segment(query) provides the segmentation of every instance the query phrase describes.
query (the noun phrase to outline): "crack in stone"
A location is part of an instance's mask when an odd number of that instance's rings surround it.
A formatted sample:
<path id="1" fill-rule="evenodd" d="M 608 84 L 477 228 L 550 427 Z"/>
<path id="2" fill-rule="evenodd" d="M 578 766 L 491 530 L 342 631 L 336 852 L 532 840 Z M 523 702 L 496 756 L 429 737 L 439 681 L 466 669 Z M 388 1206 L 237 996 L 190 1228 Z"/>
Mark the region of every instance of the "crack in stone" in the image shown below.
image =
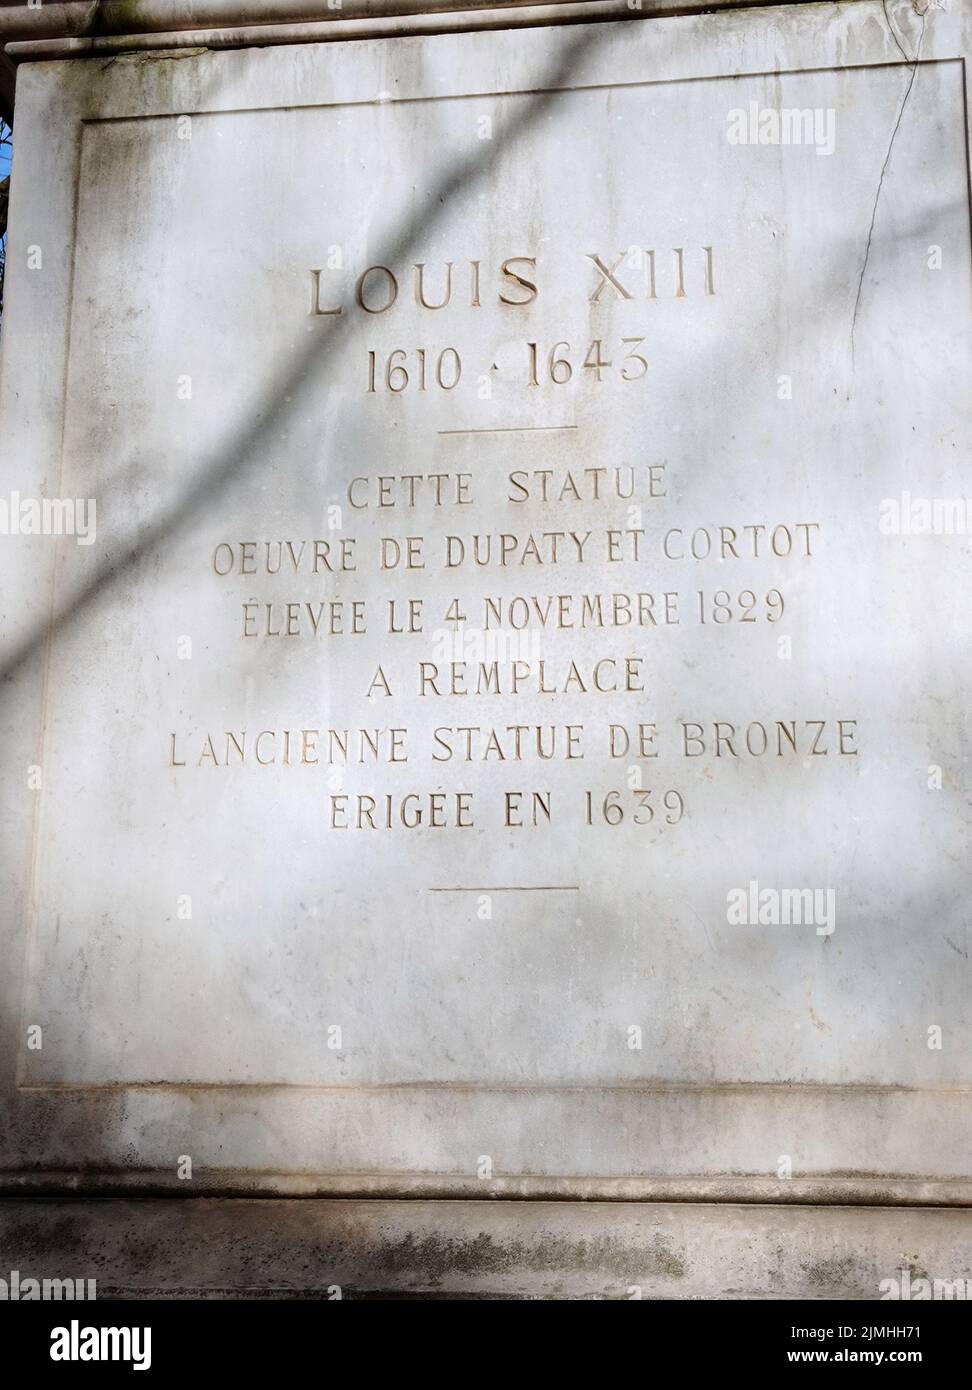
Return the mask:
<path id="1" fill-rule="evenodd" d="M 890 139 L 881 171 L 873 205 L 864 256 L 859 278 L 851 326 L 851 355 L 853 363 L 856 325 L 862 300 L 864 281 L 868 265 L 878 207 L 887 170 L 889 166 L 895 141 L 916 79 L 924 36 L 927 11 L 931 7 L 930 2 L 922 12 L 918 10 L 913 1 L 913 7 L 921 20 L 921 29 L 913 61 L 909 59 L 889 22 L 889 31 L 902 54 L 911 65 L 911 74 Z M 885 16 L 887 20 L 886 2 L 882 0 Z"/>
<path id="2" fill-rule="evenodd" d="M 888 0 L 882 0 L 882 7 L 887 27 L 890 34 L 903 58 L 909 62 L 911 61 L 906 51 L 899 40 L 897 33 L 893 26 L 889 15 L 887 6 Z"/>

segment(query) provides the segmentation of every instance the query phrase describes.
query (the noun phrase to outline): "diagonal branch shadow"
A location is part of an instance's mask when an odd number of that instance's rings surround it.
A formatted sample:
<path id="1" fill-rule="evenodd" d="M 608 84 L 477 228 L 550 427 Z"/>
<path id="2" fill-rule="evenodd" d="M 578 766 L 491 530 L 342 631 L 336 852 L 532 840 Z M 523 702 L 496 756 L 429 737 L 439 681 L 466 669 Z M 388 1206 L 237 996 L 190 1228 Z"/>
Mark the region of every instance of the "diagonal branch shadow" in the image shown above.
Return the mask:
<path id="1" fill-rule="evenodd" d="M 0 682 L 8 685 L 44 644 L 68 624 L 83 617 L 95 601 L 120 582 L 125 575 L 204 505 L 240 478 L 265 446 L 276 440 L 291 400 L 299 400 L 302 387 L 325 368 L 338 337 L 333 326 L 328 324 L 295 365 L 288 365 L 271 379 L 253 415 L 239 425 L 181 498 L 142 530 L 127 548 L 123 559 L 107 558 L 67 602 L 6 654 L 0 667 Z M 427 207 L 416 211 L 377 253 L 376 262 L 393 265 L 397 259 L 406 259 L 444 216 L 452 201 L 478 181 L 485 180 L 509 146 L 541 120 L 569 80 L 580 58 L 616 31 L 614 26 L 582 26 L 545 73 L 539 76 L 530 98 L 502 135 L 484 144 L 476 154 L 455 163 L 431 188 Z"/>

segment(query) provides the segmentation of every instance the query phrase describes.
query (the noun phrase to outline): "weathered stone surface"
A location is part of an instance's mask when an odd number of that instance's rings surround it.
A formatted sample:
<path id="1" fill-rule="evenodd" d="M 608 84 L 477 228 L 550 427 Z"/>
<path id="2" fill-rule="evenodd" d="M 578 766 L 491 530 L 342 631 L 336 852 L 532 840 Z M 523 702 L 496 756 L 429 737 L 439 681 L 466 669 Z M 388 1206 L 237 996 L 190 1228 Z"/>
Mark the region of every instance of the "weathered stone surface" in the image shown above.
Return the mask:
<path id="1" fill-rule="evenodd" d="M 662 1181 L 857 1184 L 900 1198 L 907 1182 L 968 1193 L 967 680 L 968 535 L 883 524 L 914 499 L 951 503 L 967 492 L 970 238 L 961 14 L 864 4 L 392 41 L 22 66 L 16 156 L 33 173 L 14 185 L 2 397 L 6 486 L 12 495 L 97 500 L 97 539 L 9 536 L 0 551 L 5 628 L 3 851 L 11 891 L 4 917 L 2 1166 L 21 1184 L 46 1174 L 173 1185 L 184 1157 L 209 1191 L 286 1180 L 465 1193 L 527 1182 L 589 1197 Z M 748 921 L 752 886 L 811 895 L 803 924 Z M 748 143 L 785 110 L 798 143 Z"/>
<path id="2" fill-rule="evenodd" d="M 911 1280 L 948 1278 L 950 1293 L 940 1284 L 938 1297 L 961 1298 L 972 1273 L 969 1258 L 970 1212 L 679 1204 L 480 1202 L 198 1201 L 6 1203 L 0 1205 L 0 1249 L 16 1252 L 23 1274 L 97 1279 L 99 1297 L 168 1297 L 458 1297 L 632 1299 L 675 1298 L 880 1299 L 911 1292 Z M 914 1252 L 936 1250 L 946 1275 L 913 1264 Z"/>

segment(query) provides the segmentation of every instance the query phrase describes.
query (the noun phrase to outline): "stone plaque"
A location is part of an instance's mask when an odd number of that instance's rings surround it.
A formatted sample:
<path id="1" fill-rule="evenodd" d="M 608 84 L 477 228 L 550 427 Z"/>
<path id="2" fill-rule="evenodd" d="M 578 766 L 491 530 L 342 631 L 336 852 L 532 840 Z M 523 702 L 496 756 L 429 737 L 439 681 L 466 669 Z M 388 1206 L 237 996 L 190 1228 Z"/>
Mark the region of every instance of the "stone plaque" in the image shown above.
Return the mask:
<path id="1" fill-rule="evenodd" d="M 829 10 L 599 25 L 22 67 L 17 152 L 36 172 L 15 194 L 3 397 L 8 529 L 4 546 L 8 783 L 7 1167 L 172 1179 L 184 1154 L 201 1182 L 374 1189 L 650 1191 L 653 1184 L 967 1177 L 968 1004 L 968 352 L 972 291 L 962 20 L 938 10 L 899 35 L 852 6 Z"/>

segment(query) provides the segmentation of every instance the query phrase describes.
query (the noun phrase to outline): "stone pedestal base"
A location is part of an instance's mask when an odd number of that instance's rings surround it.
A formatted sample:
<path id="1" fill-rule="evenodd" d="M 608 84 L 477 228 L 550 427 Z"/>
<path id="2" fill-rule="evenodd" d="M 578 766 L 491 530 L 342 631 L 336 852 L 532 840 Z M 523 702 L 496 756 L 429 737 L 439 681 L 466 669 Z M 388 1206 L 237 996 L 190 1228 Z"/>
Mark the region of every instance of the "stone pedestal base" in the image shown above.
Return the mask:
<path id="1" fill-rule="evenodd" d="M 965 1209 L 795 1206 L 675 1203 L 484 1201 L 200 1199 L 12 1200 L 0 1204 L 0 1240 L 4 1277 L 97 1278 L 98 1297 L 172 1298 L 381 1297 L 539 1299 L 873 1299 L 918 1296 L 920 1278 L 941 1281 L 932 1294 L 964 1298 L 972 1272 L 972 1211 Z"/>

